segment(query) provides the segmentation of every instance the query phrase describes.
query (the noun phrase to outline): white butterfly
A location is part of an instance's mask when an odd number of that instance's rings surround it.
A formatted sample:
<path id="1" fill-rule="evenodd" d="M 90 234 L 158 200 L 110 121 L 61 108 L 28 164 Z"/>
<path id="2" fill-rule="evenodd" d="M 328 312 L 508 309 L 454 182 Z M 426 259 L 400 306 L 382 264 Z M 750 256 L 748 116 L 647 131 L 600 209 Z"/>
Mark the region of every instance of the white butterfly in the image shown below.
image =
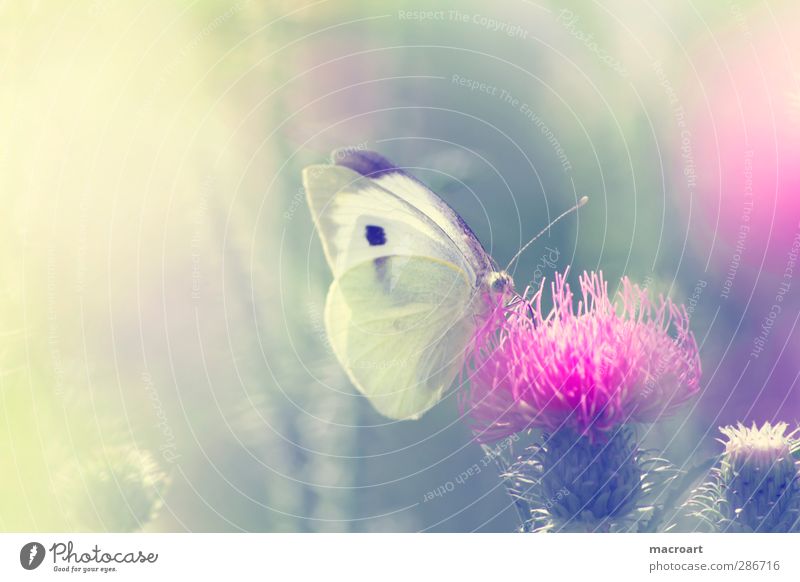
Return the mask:
<path id="1" fill-rule="evenodd" d="M 491 310 L 514 291 L 511 276 L 498 268 L 461 217 L 426 186 L 373 151 L 340 150 L 333 153 L 334 165 L 311 165 L 303 170 L 303 181 L 309 206 L 334 278 L 328 293 L 325 311 L 325 326 L 333 351 L 354 385 L 367 397 L 381 414 L 394 419 L 416 419 L 440 400 L 464 364 L 465 351 L 477 327 Z"/>

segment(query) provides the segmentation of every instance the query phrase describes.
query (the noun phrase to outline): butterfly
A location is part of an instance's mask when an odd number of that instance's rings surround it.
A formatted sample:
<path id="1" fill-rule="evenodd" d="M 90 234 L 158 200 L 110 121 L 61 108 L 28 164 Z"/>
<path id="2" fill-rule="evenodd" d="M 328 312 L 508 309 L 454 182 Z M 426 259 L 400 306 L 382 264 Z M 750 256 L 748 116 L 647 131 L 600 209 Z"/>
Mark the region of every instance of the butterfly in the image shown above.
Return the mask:
<path id="1" fill-rule="evenodd" d="M 327 295 L 324 319 L 326 332 L 333 352 L 355 387 L 365 395 L 381 415 L 394 419 L 416 419 L 437 403 L 462 369 L 473 334 L 495 309 L 515 294 L 513 280 L 504 268 L 500 270 L 464 220 L 424 184 L 376 152 L 356 149 L 334 150 L 331 164 L 307 166 L 303 171 L 303 183 L 312 217 L 334 278 Z"/>

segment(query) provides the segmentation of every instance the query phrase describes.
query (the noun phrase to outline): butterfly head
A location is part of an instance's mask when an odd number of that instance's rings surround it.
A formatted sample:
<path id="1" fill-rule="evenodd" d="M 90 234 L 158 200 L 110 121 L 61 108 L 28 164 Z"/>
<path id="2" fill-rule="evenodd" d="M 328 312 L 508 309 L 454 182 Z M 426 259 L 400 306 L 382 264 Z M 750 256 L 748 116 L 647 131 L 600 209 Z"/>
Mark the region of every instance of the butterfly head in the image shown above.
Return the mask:
<path id="1" fill-rule="evenodd" d="M 509 274 L 504 270 L 490 272 L 486 277 L 486 285 L 491 295 L 496 296 L 504 295 L 513 291 L 513 280 Z"/>

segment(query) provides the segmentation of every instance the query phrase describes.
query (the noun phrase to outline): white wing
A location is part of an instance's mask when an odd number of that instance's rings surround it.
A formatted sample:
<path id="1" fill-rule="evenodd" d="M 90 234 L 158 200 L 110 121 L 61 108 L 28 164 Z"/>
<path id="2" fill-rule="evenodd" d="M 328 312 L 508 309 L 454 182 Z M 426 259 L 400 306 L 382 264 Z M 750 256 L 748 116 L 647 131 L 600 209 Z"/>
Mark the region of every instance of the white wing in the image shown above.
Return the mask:
<path id="1" fill-rule="evenodd" d="M 493 263 L 473 232 L 463 219 L 438 196 L 418 180 L 376 152 L 351 149 L 342 149 L 332 152 L 332 159 L 338 165 L 347 167 L 368 178 L 381 187 L 407 202 L 435 223 L 441 230 L 456 246 L 475 274 L 479 276 L 495 270 Z"/>
<path id="2" fill-rule="evenodd" d="M 391 167 L 387 161 L 376 154 L 361 151 L 359 157 L 334 155 L 339 164 L 310 166 L 302 172 L 308 203 L 334 278 L 326 302 L 325 326 L 335 354 L 355 386 L 367 396 L 380 413 L 395 419 L 415 419 L 441 399 L 464 363 L 464 351 L 473 334 L 483 295 L 477 289 L 492 262 L 460 217 L 420 183 Z"/>
<path id="3" fill-rule="evenodd" d="M 322 243 L 326 258 L 335 277 L 339 277 L 349 269 L 364 262 L 387 256 L 419 256 L 439 259 L 455 265 L 469 275 L 471 283 L 476 280 L 477 273 L 455 243 L 438 224 L 409 203 L 378 185 L 373 181 L 346 167 L 335 165 L 317 165 L 304 168 L 303 180 L 309 206 Z"/>
<path id="4" fill-rule="evenodd" d="M 464 362 L 466 348 L 476 329 L 472 303 L 475 296 L 465 273 L 452 264 L 424 257 L 393 257 L 380 258 L 349 269 L 330 286 L 325 313 L 326 330 L 335 354 L 355 386 L 367 397 L 381 414 L 394 419 L 416 419 L 437 402 L 456 377 Z"/>

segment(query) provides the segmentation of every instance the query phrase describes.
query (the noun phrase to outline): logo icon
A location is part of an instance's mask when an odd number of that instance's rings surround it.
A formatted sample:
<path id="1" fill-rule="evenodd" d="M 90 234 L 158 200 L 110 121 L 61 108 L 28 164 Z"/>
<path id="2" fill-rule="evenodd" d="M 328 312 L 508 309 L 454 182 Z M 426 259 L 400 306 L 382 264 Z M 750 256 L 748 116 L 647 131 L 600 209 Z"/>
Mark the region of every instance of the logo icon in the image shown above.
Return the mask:
<path id="1" fill-rule="evenodd" d="M 45 548 L 41 543 L 35 542 L 29 542 L 23 546 L 20 552 L 20 562 L 23 568 L 27 570 L 32 570 L 41 565 L 45 557 Z"/>

